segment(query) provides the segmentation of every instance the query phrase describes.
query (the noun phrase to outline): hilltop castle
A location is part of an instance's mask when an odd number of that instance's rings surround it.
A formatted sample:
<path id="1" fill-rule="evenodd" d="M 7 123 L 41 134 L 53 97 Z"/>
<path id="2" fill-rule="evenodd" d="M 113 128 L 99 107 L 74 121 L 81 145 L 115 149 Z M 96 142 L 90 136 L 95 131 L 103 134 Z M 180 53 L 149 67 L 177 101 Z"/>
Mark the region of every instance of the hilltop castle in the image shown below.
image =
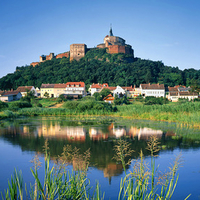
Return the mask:
<path id="1" fill-rule="evenodd" d="M 105 42 L 100 44 L 95 48 L 105 48 L 109 49 L 106 51 L 111 54 L 120 53 L 128 54 L 134 56 L 134 50 L 133 50 L 131 45 L 126 44 L 124 39 L 120 37 L 116 36 L 113 35 L 112 28 L 110 28 L 110 30 L 109 35 L 105 36 L 104 41 Z M 70 47 L 70 51 L 59 54 L 55 56 L 54 53 L 50 53 L 49 55 L 44 55 L 40 56 L 40 62 L 32 62 L 30 65 L 31 65 L 34 67 L 40 63 L 41 62 L 43 62 L 47 60 L 52 60 L 50 59 L 57 58 L 70 57 L 70 61 L 75 60 L 79 60 L 83 57 L 85 56 L 86 52 L 90 50 L 87 46 L 86 44 L 71 44 Z"/>

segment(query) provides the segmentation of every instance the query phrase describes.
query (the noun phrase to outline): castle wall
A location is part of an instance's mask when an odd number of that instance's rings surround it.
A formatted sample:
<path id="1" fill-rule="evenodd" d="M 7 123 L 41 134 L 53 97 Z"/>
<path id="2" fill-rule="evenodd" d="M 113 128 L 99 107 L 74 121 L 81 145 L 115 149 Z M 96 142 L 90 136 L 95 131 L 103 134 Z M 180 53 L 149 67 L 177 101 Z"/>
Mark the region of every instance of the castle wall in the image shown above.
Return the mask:
<path id="1" fill-rule="evenodd" d="M 64 52 L 66 53 L 61 53 L 57 55 L 56 54 L 56 58 L 60 58 L 67 57 L 68 59 L 69 55 L 69 52 Z"/>
<path id="2" fill-rule="evenodd" d="M 46 60 L 50 60 L 54 58 L 54 56 L 55 58 L 54 53 L 50 53 L 49 55 L 46 55 Z"/>
<path id="3" fill-rule="evenodd" d="M 73 59 L 78 60 L 79 60 L 83 57 L 84 57 L 86 53 L 87 47 L 85 44 L 74 44 L 70 45 L 70 61 L 75 60 Z"/>
<path id="4" fill-rule="evenodd" d="M 33 62 L 29 65 L 32 65 L 34 67 L 40 63 L 41 62 Z"/>
<path id="5" fill-rule="evenodd" d="M 119 53 L 129 54 L 133 55 L 133 50 L 130 45 L 128 46 L 115 45 L 111 45 L 109 46 L 108 47 L 108 53 L 112 54 Z"/>
<path id="6" fill-rule="evenodd" d="M 40 55 L 40 62 L 42 62 L 46 60 L 46 56 L 42 55 L 41 57 Z"/>
<path id="7" fill-rule="evenodd" d="M 104 43 L 102 44 L 97 45 L 97 48 L 105 48 L 105 44 Z"/>

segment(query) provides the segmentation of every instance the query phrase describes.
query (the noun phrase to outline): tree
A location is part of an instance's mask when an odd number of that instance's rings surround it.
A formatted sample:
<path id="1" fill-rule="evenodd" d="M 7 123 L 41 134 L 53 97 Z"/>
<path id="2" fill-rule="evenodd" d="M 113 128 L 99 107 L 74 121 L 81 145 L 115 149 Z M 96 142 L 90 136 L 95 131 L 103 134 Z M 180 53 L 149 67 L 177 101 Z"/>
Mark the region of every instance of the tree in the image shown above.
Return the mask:
<path id="1" fill-rule="evenodd" d="M 44 95 L 44 97 L 49 98 L 49 93 L 45 92 Z"/>
<path id="2" fill-rule="evenodd" d="M 102 100 L 102 98 L 100 94 L 101 93 L 96 92 L 92 95 L 95 97 L 95 100 L 100 101 Z"/>
<path id="3" fill-rule="evenodd" d="M 109 89 L 105 88 L 103 88 L 103 89 L 100 93 L 102 100 L 107 96 L 112 93 L 111 92 Z"/>

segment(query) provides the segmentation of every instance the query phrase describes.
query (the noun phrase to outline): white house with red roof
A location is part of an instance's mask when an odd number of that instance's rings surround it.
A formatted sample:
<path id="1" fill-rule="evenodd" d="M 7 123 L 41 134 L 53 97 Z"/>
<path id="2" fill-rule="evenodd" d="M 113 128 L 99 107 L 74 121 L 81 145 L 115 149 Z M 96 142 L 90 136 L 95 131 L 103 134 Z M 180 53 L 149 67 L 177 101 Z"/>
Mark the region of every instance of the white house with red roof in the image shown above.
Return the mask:
<path id="1" fill-rule="evenodd" d="M 8 102 L 18 100 L 22 97 L 22 94 L 18 91 L 8 91 L 4 93 L 0 96 L 0 100 L 6 102 Z"/>
<path id="2" fill-rule="evenodd" d="M 27 95 L 27 91 L 28 92 L 32 91 L 34 94 L 34 96 L 37 96 L 37 92 L 34 86 L 19 86 L 17 89 L 17 91 L 21 92 L 21 93 L 23 97 Z"/>
<path id="3" fill-rule="evenodd" d="M 150 84 L 140 84 L 140 87 L 142 96 L 146 97 L 147 96 L 161 97 L 165 97 L 165 89 L 164 84 L 152 84 L 148 83 Z"/>
<path id="4" fill-rule="evenodd" d="M 78 96 L 82 96 L 82 97 L 86 96 L 85 83 L 83 82 L 67 82 L 66 85 L 65 94 L 68 95 L 75 97 L 73 98 L 78 98 Z"/>
<path id="5" fill-rule="evenodd" d="M 90 85 L 90 87 L 88 91 L 91 93 L 91 97 L 94 93 L 98 92 L 98 93 L 104 88 L 108 88 L 109 87 L 107 83 L 99 84 L 98 82 L 97 84 L 93 83 L 94 84 Z"/>

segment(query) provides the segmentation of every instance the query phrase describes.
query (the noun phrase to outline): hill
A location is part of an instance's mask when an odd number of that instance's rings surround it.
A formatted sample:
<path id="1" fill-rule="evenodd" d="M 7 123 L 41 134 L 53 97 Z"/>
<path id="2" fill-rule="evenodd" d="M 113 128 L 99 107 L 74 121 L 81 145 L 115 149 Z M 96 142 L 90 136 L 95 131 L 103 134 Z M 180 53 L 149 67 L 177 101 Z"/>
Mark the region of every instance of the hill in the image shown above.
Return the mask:
<path id="1" fill-rule="evenodd" d="M 154 61 L 138 58 L 134 58 L 131 56 L 123 54 L 108 54 L 105 49 L 98 49 L 94 48 L 87 52 L 85 56 L 78 61 L 75 60 L 70 63 L 69 58 L 64 58 L 54 59 L 41 63 L 35 67 L 29 66 L 16 67 L 16 71 L 1 78 L 0 81 L 0 90 L 16 89 L 18 86 L 29 85 L 33 85 L 36 87 L 40 87 L 42 83 L 65 83 L 71 81 L 83 81 L 88 86 L 93 83 L 107 83 L 111 86 L 121 85 L 122 86 L 134 85 L 138 86 L 142 83 L 163 83 L 167 86 L 181 85 L 192 86 L 197 89 L 200 85 L 200 70 L 190 69 L 181 70 L 177 67 L 166 66 L 160 61 Z"/>

